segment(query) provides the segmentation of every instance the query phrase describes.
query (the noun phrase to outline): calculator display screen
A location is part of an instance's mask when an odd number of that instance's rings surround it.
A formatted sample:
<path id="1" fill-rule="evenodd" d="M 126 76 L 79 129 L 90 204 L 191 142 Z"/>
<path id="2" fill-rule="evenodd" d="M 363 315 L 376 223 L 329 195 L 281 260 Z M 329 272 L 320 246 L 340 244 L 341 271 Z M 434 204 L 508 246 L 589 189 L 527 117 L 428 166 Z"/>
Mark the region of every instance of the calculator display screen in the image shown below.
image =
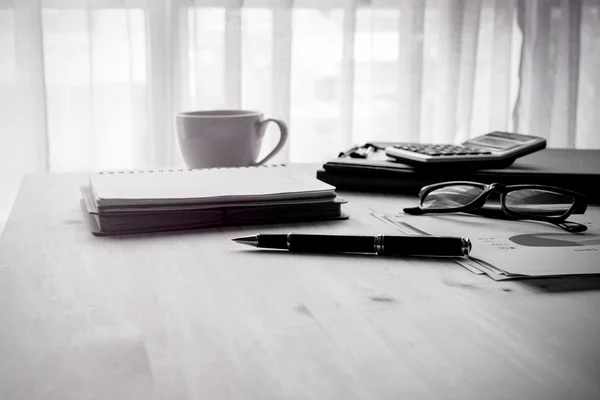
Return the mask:
<path id="1" fill-rule="evenodd" d="M 513 140 L 506 138 L 498 137 L 490 135 L 486 135 L 484 136 L 478 137 L 468 141 L 468 144 L 481 146 L 503 150 L 510 149 L 518 146 L 523 143 L 517 140 Z"/>

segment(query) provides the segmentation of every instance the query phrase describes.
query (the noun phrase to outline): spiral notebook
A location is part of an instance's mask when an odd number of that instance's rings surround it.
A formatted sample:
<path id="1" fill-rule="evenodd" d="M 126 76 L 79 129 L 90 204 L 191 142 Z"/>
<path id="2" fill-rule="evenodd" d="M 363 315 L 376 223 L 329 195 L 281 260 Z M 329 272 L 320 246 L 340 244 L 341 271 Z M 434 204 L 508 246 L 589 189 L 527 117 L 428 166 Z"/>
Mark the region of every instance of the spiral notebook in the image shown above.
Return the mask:
<path id="1" fill-rule="evenodd" d="M 230 225 L 270 223 L 305 220 L 335 219 L 346 218 L 341 211 L 342 200 L 336 196 L 335 187 L 306 174 L 282 165 L 265 167 L 198 169 L 179 169 L 101 172 L 90 175 L 88 184 L 81 187 L 82 198 L 81 203 L 82 209 L 87 216 L 93 233 L 99 235 L 134 233 Z"/>

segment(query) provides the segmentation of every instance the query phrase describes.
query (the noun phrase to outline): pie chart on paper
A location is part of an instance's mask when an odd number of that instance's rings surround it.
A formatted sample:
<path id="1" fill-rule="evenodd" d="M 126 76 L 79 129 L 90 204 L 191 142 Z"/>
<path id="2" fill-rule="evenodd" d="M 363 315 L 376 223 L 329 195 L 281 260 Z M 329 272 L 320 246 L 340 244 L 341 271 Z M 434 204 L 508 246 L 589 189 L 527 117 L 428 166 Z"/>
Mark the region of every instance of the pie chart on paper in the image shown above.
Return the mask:
<path id="1" fill-rule="evenodd" d="M 568 234 L 558 233 L 534 233 L 530 234 L 521 234 L 509 237 L 509 240 L 517 245 L 529 247 L 566 247 L 587 246 L 600 245 L 600 236 L 595 234 L 587 235 Z"/>

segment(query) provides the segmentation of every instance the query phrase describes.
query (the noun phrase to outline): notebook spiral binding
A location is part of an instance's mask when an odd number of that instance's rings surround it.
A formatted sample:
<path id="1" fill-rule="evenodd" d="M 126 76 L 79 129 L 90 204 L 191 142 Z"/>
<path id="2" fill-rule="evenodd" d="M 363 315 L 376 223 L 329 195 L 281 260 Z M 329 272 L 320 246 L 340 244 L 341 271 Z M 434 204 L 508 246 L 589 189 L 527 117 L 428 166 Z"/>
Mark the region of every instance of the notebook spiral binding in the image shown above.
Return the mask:
<path id="1" fill-rule="evenodd" d="M 226 170 L 241 169 L 260 168 L 283 167 L 288 165 L 284 163 L 279 164 L 274 164 L 255 166 L 231 167 L 224 167 L 202 168 L 170 168 L 156 169 L 128 170 L 106 171 L 99 172 L 100 175 L 107 174 L 111 175 L 118 174 L 128 174 L 145 173 L 182 172 L 191 172 L 213 170 Z"/>

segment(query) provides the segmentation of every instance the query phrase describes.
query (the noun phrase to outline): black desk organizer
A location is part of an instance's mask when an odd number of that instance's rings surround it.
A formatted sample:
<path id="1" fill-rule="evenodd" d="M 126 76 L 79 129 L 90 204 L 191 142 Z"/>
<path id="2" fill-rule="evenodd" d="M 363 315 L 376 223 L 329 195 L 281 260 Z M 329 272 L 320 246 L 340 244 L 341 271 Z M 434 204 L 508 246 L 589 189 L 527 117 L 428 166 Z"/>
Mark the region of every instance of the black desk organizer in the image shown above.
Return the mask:
<path id="1" fill-rule="evenodd" d="M 453 169 L 446 167 L 442 169 L 416 169 L 410 166 L 396 162 L 386 156 L 383 148 L 392 143 L 382 142 L 372 142 L 359 147 L 355 147 L 339 154 L 338 158 L 327 161 L 317 173 L 317 178 L 342 190 L 377 192 L 391 192 L 416 195 L 421 187 L 433 183 L 456 180 L 474 181 L 486 183 L 498 182 L 506 184 L 541 184 L 561 187 L 585 194 L 591 204 L 600 204 L 600 150 L 557 149 L 548 148 L 518 159 L 509 167 L 502 169 L 476 170 Z"/>

